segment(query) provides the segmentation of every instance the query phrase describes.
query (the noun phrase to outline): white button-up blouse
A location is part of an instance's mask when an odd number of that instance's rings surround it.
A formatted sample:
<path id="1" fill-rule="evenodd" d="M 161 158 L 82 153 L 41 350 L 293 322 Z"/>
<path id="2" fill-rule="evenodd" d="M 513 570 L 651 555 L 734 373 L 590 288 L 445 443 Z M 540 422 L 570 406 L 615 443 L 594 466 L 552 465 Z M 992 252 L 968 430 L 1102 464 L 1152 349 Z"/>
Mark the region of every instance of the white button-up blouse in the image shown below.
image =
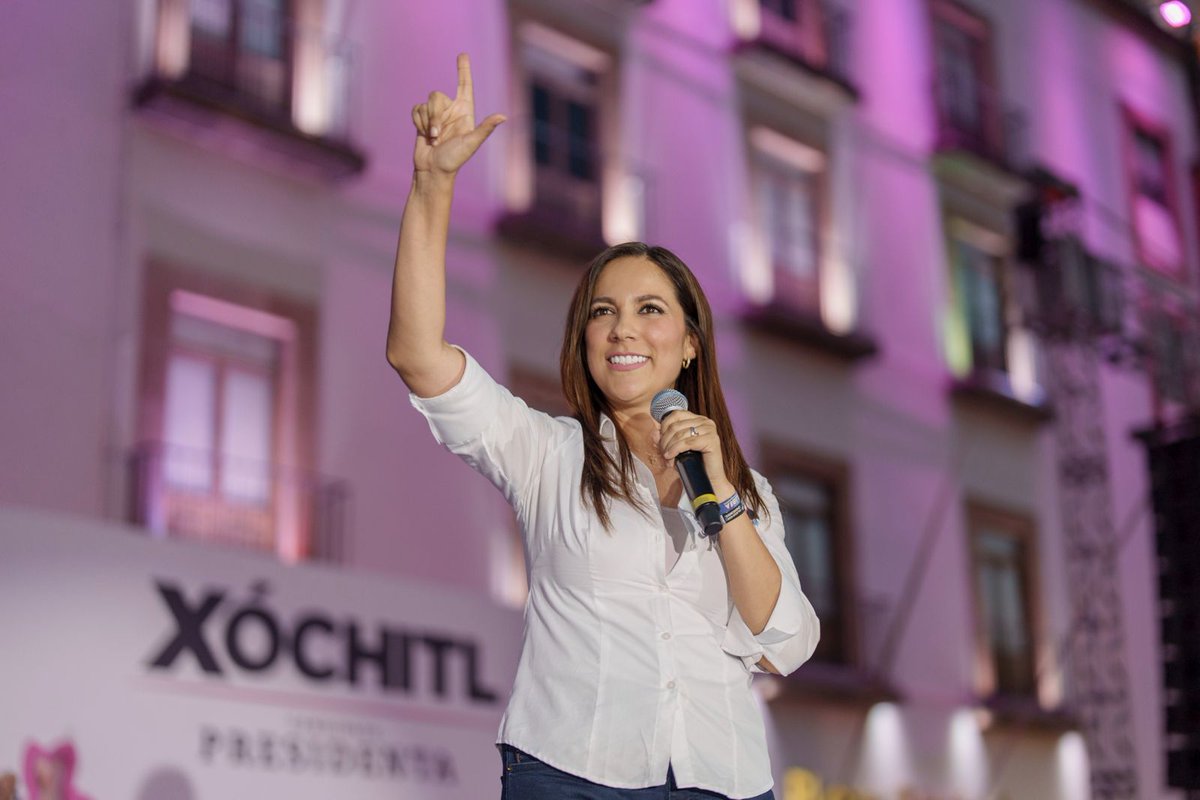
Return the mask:
<path id="1" fill-rule="evenodd" d="M 678 561 L 667 573 L 664 562 L 664 529 L 652 474 L 638 463 L 636 492 L 651 513 L 647 516 L 625 502 L 612 502 L 609 531 L 583 501 L 580 490 L 584 451 L 580 423 L 533 410 L 492 379 L 466 351 L 466 370 L 459 383 L 438 397 L 409 399 L 426 418 L 436 439 L 495 484 L 514 508 L 523 533 L 529 581 L 523 647 L 510 699 L 497 738 L 563 771 L 612 787 L 637 788 L 663 784 L 670 764 L 680 787 L 698 787 L 736 798 L 754 797 L 772 787 L 763 720 L 751 690 L 751 675 L 764 655 L 783 674 L 793 671 L 811 655 L 819 638 L 818 619 L 802 588 L 785 544 L 780 510 L 767 481 L 753 474 L 769 514 L 755 527 L 783 575 L 779 598 L 763 631 L 753 635 L 732 603 L 718 542 L 700 537 L 695 517 L 687 510 L 688 540 Z M 604 417 L 600 431 L 609 447 L 616 448 L 612 421 Z"/>

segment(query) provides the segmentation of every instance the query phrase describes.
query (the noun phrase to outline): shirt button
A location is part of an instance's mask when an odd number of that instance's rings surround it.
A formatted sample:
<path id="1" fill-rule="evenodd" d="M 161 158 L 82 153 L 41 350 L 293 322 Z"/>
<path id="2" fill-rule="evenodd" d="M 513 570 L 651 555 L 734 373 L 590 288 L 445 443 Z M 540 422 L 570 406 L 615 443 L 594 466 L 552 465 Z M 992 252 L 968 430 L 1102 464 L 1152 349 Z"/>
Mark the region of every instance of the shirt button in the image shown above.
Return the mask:
<path id="1" fill-rule="evenodd" d="M 665 632 L 661 634 L 661 638 L 664 640 L 669 640 L 671 639 L 671 635 L 669 632 Z"/>
<path id="2" fill-rule="evenodd" d="M 675 680 L 671 680 L 666 683 L 666 688 L 673 690 L 674 689 L 676 685 L 676 681 Z"/>

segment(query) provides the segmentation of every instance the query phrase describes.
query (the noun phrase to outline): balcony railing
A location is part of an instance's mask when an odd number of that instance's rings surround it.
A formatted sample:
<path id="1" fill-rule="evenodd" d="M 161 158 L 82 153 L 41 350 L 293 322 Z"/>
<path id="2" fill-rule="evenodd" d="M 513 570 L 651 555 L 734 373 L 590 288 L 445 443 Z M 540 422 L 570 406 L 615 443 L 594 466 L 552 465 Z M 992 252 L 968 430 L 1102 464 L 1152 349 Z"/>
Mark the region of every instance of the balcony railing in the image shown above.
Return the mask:
<path id="1" fill-rule="evenodd" d="M 352 52 L 350 47 L 318 30 L 305 29 L 291 22 L 282 23 L 279 42 L 262 47 L 276 52 L 269 55 L 222 40 L 214 40 L 193 30 L 187 70 L 183 78 L 211 96 L 260 114 L 275 118 L 332 138 L 344 138 L 348 131 L 348 100 L 352 86 L 348 79 L 351 73 Z M 305 92 L 323 95 L 326 105 L 319 119 L 305 120 L 302 115 L 317 111 L 304 109 Z M 268 21 L 260 19 L 254 27 L 262 30 L 262 38 L 268 35 Z"/>
<path id="2" fill-rule="evenodd" d="M 1027 160 L 1027 120 L 1023 110 L 1005 106 L 996 87 L 981 83 L 974 87 L 978 102 L 965 104 L 952 101 L 939 92 L 937 106 L 938 116 L 935 149 L 941 153 L 966 152 L 1014 172 L 1019 172 Z"/>
<path id="3" fill-rule="evenodd" d="M 287 558 L 340 562 L 344 556 L 344 531 L 349 495 L 343 482 L 327 479 L 309 471 L 205 450 L 159 443 L 143 443 L 127 456 L 129 496 L 128 519 L 157 534 L 275 553 Z"/>
<path id="4" fill-rule="evenodd" d="M 1022 306 L 1031 328 L 1041 336 L 1078 338 L 1090 340 L 1123 334 L 1126 305 L 1126 290 L 1122 273 L 1118 267 L 1089 253 L 1075 235 L 1045 240 L 1039 260 L 1031 272 L 1032 285 L 1023 288 Z"/>

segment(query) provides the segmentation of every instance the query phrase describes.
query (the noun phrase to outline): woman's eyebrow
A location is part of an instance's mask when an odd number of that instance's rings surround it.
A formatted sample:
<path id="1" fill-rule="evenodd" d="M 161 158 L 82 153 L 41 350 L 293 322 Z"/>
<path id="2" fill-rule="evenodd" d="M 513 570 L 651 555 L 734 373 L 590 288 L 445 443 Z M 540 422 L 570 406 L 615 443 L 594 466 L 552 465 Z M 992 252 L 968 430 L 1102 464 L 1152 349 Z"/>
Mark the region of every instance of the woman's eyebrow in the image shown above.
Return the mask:
<path id="1" fill-rule="evenodd" d="M 634 301 L 639 303 L 649 300 L 656 300 L 665 304 L 667 301 L 660 296 L 653 294 L 647 294 L 636 297 Z M 592 298 L 592 303 L 607 303 L 613 305 L 617 304 L 613 299 L 606 296 Z"/>

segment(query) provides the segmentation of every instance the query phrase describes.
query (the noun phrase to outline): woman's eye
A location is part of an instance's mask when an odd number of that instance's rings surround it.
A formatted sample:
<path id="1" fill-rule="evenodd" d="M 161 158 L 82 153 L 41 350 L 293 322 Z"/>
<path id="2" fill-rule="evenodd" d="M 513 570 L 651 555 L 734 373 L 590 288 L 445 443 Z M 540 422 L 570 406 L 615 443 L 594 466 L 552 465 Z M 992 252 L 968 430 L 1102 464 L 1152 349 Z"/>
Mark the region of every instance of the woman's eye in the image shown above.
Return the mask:
<path id="1" fill-rule="evenodd" d="M 641 311 L 650 311 L 661 314 L 664 311 L 659 307 L 652 304 L 647 304 L 642 307 Z"/>
<path id="2" fill-rule="evenodd" d="M 591 309 L 589 316 L 592 318 L 611 312 L 610 308 L 602 306 Z"/>

